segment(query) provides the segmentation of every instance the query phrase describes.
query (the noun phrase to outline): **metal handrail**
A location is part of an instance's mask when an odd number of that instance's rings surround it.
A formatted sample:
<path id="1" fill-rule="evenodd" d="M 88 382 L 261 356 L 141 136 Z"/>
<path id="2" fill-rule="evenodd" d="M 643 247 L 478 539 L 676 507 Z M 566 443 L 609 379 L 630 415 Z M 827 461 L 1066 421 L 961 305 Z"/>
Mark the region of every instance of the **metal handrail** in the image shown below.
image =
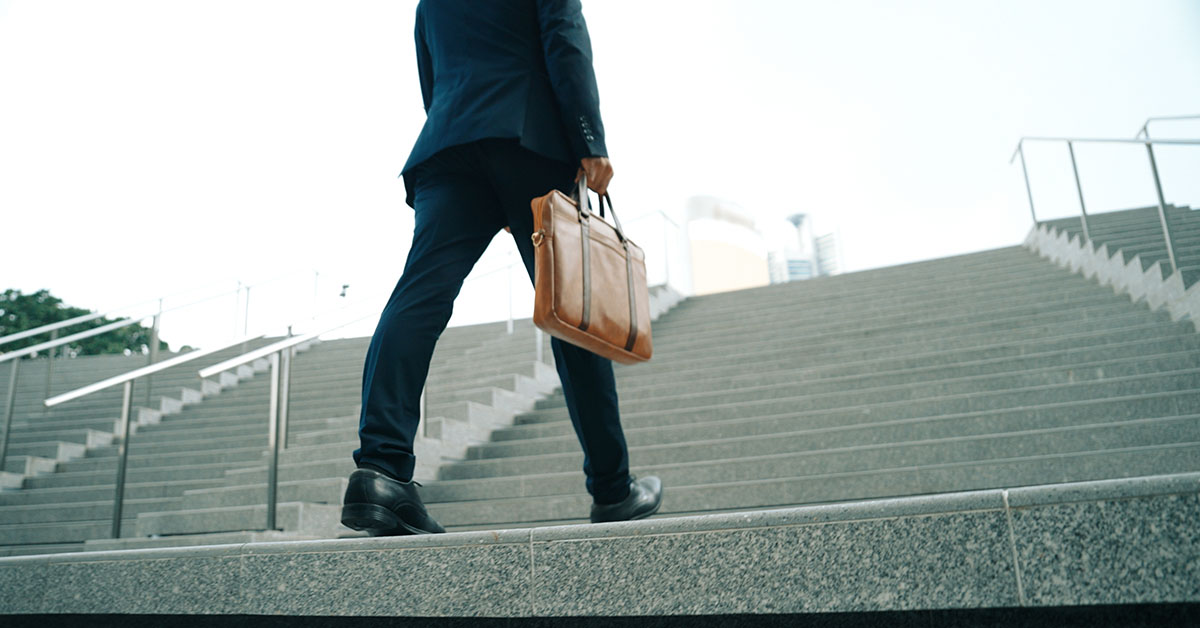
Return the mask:
<path id="1" fill-rule="evenodd" d="M 324 327 L 317 331 L 297 336 L 291 336 L 291 326 L 287 338 L 202 369 L 198 373 L 201 378 L 206 378 L 265 357 L 269 359 L 271 372 L 268 417 L 268 449 L 272 458 L 268 467 L 268 496 L 266 530 L 273 530 L 276 526 L 278 498 L 278 473 L 280 449 L 286 447 L 288 412 L 288 399 L 290 390 L 292 349 L 321 335 L 341 328 L 375 315 L 373 311 L 369 314 L 362 314 L 342 320 L 336 324 Z M 421 402 L 423 422 L 424 418 L 424 392 Z"/>
<path id="2" fill-rule="evenodd" d="M 1009 162 L 1010 166 L 1021 151 L 1021 144 L 1027 141 L 1063 142 L 1082 143 L 1114 143 L 1137 144 L 1186 145 L 1200 145 L 1200 139 L 1148 139 L 1104 138 L 1081 138 L 1059 137 L 1027 136 L 1021 138 Z"/>
<path id="3" fill-rule="evenodd" d="M 1065 142 L 1067 145 L 1080 203 L 1083 234 L 1086 241 L 1091 242 L 1084 197 L 1073 146 L 1077 143 L 1141 144 L 1146 148 L 1152 172 L 1158 204 L 1160 222 L 1163 233 L 1171 273 L 1177 272 L 1178 267 L 1166 212 L 1166 204 L 1162 189 L 1161 181 L 1153 149 L 1153 145 L 1200 145 L 1200 139 L 1168 140 L 1150 139 L 1145 124 L 1142 132 L 1148 135 L 1143 139 L 1091 138 L 1041 137 L 1031 136 L 1020 139 L 1009 163 L 1020 156 L 1031 214 L 1036 227 L 1041 224 L 1037 218 L 1022 145 L 1027 141 Z M 1180 119 L 1200 116 L 1176 116 L 1169 119 Z M 1146 124 L 1155 119 L 1168 119 L 1167 117 L 1148 119 Z"/>
<path id="4" fill-rule="evenodd" d="M 45 349 L 49 349 L 81 339 L 100 334 L 113 330 L 139 323 L 149 316 L 141 316 L 143 317 L 122 319 L 106 325 L 35 345 L 5 353 L 0 354 L 0 363 L 6 362 L 37 353 Z"/>
<path id="5" fill-rule="evenodd" d="M 44 400 L 43 404 L 48 408 L 101 391 L 120 384 L 124 384 L 124 389 L 119 432 L 114 436 L 119 443 L 119 457 L 114 504 L 112 528 L 112 538 L 119 538 L 122 514 L 126 472 L 129 452 L 128 446 L 131 434 L 132 404 L 132 395 L 134 380 L 165 370 L 262 336 L 262 335 L 236 339 L 238 340 L 211 348 L 192 351 L 155 364 L 150 365 L 85 386 Z M 8 436 L 7 425 L 0 448 L 0 460 L 7 445 Z"/>
<path id="6" fill-rule="evenodd" d="M 135 304 L 97 313 L 92 313 L 0 337 L 0 344 L 4 344 L 108 316 L 148 303 L 156 302 L 160 303 L 167 298 L 188 292 L 182 291 L 175 294 L 139 302 Z M 165 309 L 157 310 L 158 314 L 168 313 L 184 309 L 256 287 L 262 286 L 298 273 L 292 271 L 252 285 L 240 286 L 234 290 L 227 290 L 193 301 Z M 71 341 L 88 337 L 103 332 L 95 332 L 94 329 L 79 333 L 94 332 L 88 335 L 77 334 L 36 345 L 41 348 L 52 348 Z M 141 316 L 129 316 L 122 319 L 130 325 L 155 315 L 148 312 Z M 0 362 L 13 357 L 14 352 L 0 353 Z M 106 327 L 105 331 L 121 327 Z"/>
<path id="7" fill-rule="evenodd" d="M 1148 132 L 1148 127 L 1151 122 L 1160 121 L 1176 120 L 1195 119 L 1200 119 L 1200 115 L 1178 115 L 1174 116 L 1162 116 L 1148 117 L 1135 137 L 1139 138 L 1143 136 L 1149 137 Z"/>

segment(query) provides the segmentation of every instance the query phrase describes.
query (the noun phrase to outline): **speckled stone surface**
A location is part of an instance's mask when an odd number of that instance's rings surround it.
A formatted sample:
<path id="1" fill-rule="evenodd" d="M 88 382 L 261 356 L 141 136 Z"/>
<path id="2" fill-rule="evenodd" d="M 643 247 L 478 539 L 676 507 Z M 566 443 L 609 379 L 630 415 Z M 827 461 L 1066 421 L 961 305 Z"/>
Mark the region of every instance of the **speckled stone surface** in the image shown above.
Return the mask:
<path id="1" fill-rule="evenodd" d="M 443 547 L 368 551 L 294 552 L 248 555 L 244 559 L 240 613 L 260 615 L 352 615 L 492 617 L 530 615 L 529 585 L 530 581 L 529 545 L 494 544 L 485 546 Z M 320 577 L 323 573 L 337 577 Z"/>
<path id="2" fill-rule="evenodd" d="M 1012 509 L 1012 515 L 1018 561 L 1021 567 L 1025 601 L 1031 605 L 1070 605 L 1188 601 L 1200 600 L 1200 497 L 1192 494 L 1036 506 Z"/>
<path id="3" fill-rule="evenodd" d="M 1003 511 L 981 512 L 722 531 L 534 543 L 534 611 L 539 615 L 633 615 L 775 613 L 920 609 L 1017 605 L 1017 588 Z"/>
<path id="4" fill-rule="evenodd" d="M 49 566 L 43 563 L 17 564 L 0 567 L 0 614 L 37 613 L 42 612 L 42 599 L 48 588 L 46 576 Z"/>
<path id="5" fill-rule="evenodd" d="M 400 537 L 254 543 L 0 558 L 0 614 L 188 614 L 497 617 L 637 616 L 876 612 L 928 609 L 1004 609 L 1018 606 L 1083 608 L 1109 604 L 1200 602 L 1200 472 L 1004 490 L 993 490 L 643 521 Z"/>
<path id="6" fill-rule="evenodd" d="M 1182 493 L 1200 493 L 1200 473 L 1182 473 L 1177 474 L 1117 479 L 1038 486 L 1010 489 L 1008 496 L 1009 506 L 1013 508 L 1038 505 L 1114 499 L 1147 497 L 1153 495 L 1162 495 Z"/>
<path id="7" fill-rule="evenodd" d="M 40 605 L 40 613 L 169 614 L 223 614 L 237 612 L 239 593 L 239 559 L 235 557 L 216 557 L 151 560 L 60 562 L 49 564 L 44 572 L 48 589 Z"/>

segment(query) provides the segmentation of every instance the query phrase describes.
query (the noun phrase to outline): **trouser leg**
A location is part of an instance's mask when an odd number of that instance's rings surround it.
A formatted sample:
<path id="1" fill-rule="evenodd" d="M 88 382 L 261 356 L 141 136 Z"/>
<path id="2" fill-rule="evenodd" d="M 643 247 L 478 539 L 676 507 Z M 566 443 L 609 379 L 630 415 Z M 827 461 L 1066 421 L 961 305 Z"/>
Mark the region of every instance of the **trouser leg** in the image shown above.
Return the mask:
<path id="1" fill-rule="evenodd" d="M 498 210 L 495 195 L 478 177 L 465 172 L 444 172 L 424 176 L 414 193 L 415 223 L 412 246 L 402 275 L 382 313 L 365 358 L 359 434 L 361 447 L 353 453 L 355 463 L 367 463 L 381 468 L 404 482 L 411 479 L 415 464 L 413 444 L 419 420 L 419 402 L 436 341 L 451 318 L 453 303 L 468 273 L 503 224 L 503 213 Z"/>
<path id="2" fill-rule="evenodd" d="M 554 338 L 551 344 L 572 424 L 585 456 L 583 468 L 588 491 L 598 503 L 616 503 L 628 495 L 629 467 L 627 446 L 620 422 L 618 398 L 611 360 Z M 555 188 L 568 193 L 572 189 L 575 167 L 545 158 L 522 148 L 514 142 L 489 142 L 484 144 L 493 175 L 492 181 L 503 207 L 516 244 L 531 279 L 535 276 L 534 251 L 530 237 L 533 227 L 530 200 Z"/>

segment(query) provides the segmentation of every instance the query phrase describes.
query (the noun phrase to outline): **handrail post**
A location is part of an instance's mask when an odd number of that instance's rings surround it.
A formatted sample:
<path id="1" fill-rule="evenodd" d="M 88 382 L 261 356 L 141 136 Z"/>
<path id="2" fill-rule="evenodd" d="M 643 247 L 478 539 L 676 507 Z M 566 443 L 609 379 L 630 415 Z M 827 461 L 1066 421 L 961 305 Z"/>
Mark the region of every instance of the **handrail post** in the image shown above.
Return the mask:
<path id="1" fill-rule="evenodd" d="M 667 215 L 661 209 L 658 212 L 662 218 L 663 226 L 663 236 L 664 248 L 663 252 L 664 268 L 664 285 L 669 286 L 671 282 L 670 269 L 670 241 L 669 230 L 670 224 Z"/>
<path id="2" fill-rule="evenodd" d="M 1034 224 L 1035 227 L 1040 226 L 1036 216 L 1026 164 L 1023 152 L 1023 142 L 1019 143 L 1017 151 L 1020 158 L 1024 180 L 1026 186 L 1029 205 Z"/>
<path id="3" fill-rule="evenodd" d="M 1090 246 L 1092 242 L 1088 226 L 1086 209 L 1075 156 L 1073 149 L 1073 143 L 1069 141 L 1067 143 L 1081 208 L 1081 221 L 1083 233 L 1085 240 Z"/>
<path id="4" fill-rule="evenodd" d="M 270 354 L 270 387 L 268 437 L 268 448 L 271 457 L 268 469 L 267 490 L 267 513 L 266 530 L 275 530 L 276 524 L 277 490 L 279 449 L 278 444 L 279 396 L 280 382 L 280 352 Z"/>
<path id="5" fill-rule="evenodd" d="M 233 338 L 238 338 L 238 330 L 239 308 L 241 296 L 242 286 L 241 280 L 237 280 L 237 288 L 235 292 L 233 324 Z M 243 346 L 243 352 L 246 350 Z"/>
<path id="6" fill-rule="evenodd" d="M 114 500 L 111 538 L 120 538 L 123 506 L 123 501 L 129 452 L 129 443 L 131 435 L 132 399 L 134 379 L 124 382 L 123 398 L 120 425 L 120 430 L 118 434 L 119 444 L 118 454 L 119 458 Z"/>
<path id="7" fill-rule="evenodd" d="M 426 383 L 422 388 L 419 400 L 419 423 L 421 426 L 421 435 L 428 438 L 428 413 L 427 409 L 428 397 L 428 384 Z"/>
<path id="8" fill-rule="evenodd" d="M 511 336 L 514 332 L 514 326 L 513 303 L 514 299 L 513 294 L 513 269 L 515 265 L 510 263 L 506 272 L 508 283 L 508 309 L 507 332 Z"/>
<path id="9" fill-rule="evenodd" d="M 544 331 L 540 328 L 536 328 L 535 339 L 535 353 L 536 361 L 540 362 L 544 362 Z"/>
<path id="10" fill-rule="evenodd" d="M 1175 256 L 1166 212 L 1164 196 L 1162 191 L 1160 179 L 1151 142 L 1147 141 L 1145 145 L 1147 149 L 1155 186 L 1158 201 L 1159 215 L 1172 274 L 1178 269 Z"/>
<path id="11" fill-rule="evenodd" d="M 278 438 L 280 449 L 287 449 L 288 417 L 291 379 L 291 365 L 295 352 L 295 347 L 288 347 L 282 355 L 279 413 L 279 433 Z M 293 337 L 292 326 L 288 326 L 288 338 Z"/>
<path id="12" fill-rule="evenodd" d="M 43 399 L 49 398 L 51 389 L 54 358 L 56 351 L 53 347 L 47 350 L 47 366 L 45 378 Z M 58 330 L 51 331 L 50 342 L 55 341 L 58 337 Z"/>
<path id="13" fill-rule="evenodd" d="M 160 322 L 163 310 L 163 299 L 159 298 L 159 312 L 154 315 L 152 326 L 148 360 L 147 365 L 151 365 L 157 362 L 160 327 Z M 147 375 L 145 382 L 146 389 L 145 396 L 145 406 L 151 407 L 152 385 L 152 375 Z"/>
<path id="14" fill-rule="evenodd" d="M 247 285 L 245 288 L 244 315 L 243 324 L 243 337 L 248 335 L 249 306 L 250 290 L 251 286 Z M 242 350 L 243 354 L 246 350 L 248 345 L 243 343 Z"/>
<path id="15" fill-rule="evenodd" d="M 3 430 L 0 434 L 0 471 L 3 471 L 5 467 L 9 438 L 14 411 L 17 379 L 18 370 L 21 359 L 15 359 L 10 361 L 11 363 L 6 405 L 4 425 Z"/>

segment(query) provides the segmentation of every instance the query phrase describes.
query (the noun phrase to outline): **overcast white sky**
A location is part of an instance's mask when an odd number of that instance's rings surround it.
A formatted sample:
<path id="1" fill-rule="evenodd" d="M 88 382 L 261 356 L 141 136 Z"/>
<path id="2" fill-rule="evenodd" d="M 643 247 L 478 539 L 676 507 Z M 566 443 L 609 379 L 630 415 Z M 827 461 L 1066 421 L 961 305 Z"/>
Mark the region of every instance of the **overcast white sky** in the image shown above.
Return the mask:
<path id="1" fill-rule="evenodd" d="M 275 303 L 278 311 L 252 310 L 262 323 L 311 305 L 316 269 L 322 303 L 331 302 L 343 282 L 370 304 L 382 305 L 402 269 L 413 222 L 397 175 L 423 120 L 412 42 L 413 0 L 112 0 L 0 0 L 0 288 L 47 289 L 74 305 L 101 310 L 200 284 L 225 289 L 292 271 L 292 278 L 253 294 L 252 306 Z M 1032 224 L 1019 171 L 1007 161 L 1020 135 L 1132 137 L 1146 116 L 1200 114 L 1200 0 L 1012 0 L 942 1 L 592 0 L 584 4 L 593 42 L 608 144 L 617 174 L 611 191 L 626 220 L 659 210 L 678 216 L 690 195 L 714 195 L 736 202 L 766 222 L 800 210 L 814 215 L 818 232 L 838 230 L 848 271 L 1020 243 Z M 1078 148 L 1090 211 L 1153 203 L 1144 148 Z M 1064 149 L 1056 146 L 1029 150 L 1040 215 L 1064 215 L 1078 210 Z M 1200 205 L 1200 160 L 1166 149 L 1160 157 L 1168 201 Z M 215 331 L 232 332 L 235 305 L 231 299 L 187 324 L 179 316 L 173 341 L 203 344 Z M 499 274 L 468 284 L 459 311 L 486 309 L 503 282 Z M 1199 121 L 1151 127 L 1157 136 L 1200 137 Z M 504 264 L 501 246 L 480 267 Z"/>

